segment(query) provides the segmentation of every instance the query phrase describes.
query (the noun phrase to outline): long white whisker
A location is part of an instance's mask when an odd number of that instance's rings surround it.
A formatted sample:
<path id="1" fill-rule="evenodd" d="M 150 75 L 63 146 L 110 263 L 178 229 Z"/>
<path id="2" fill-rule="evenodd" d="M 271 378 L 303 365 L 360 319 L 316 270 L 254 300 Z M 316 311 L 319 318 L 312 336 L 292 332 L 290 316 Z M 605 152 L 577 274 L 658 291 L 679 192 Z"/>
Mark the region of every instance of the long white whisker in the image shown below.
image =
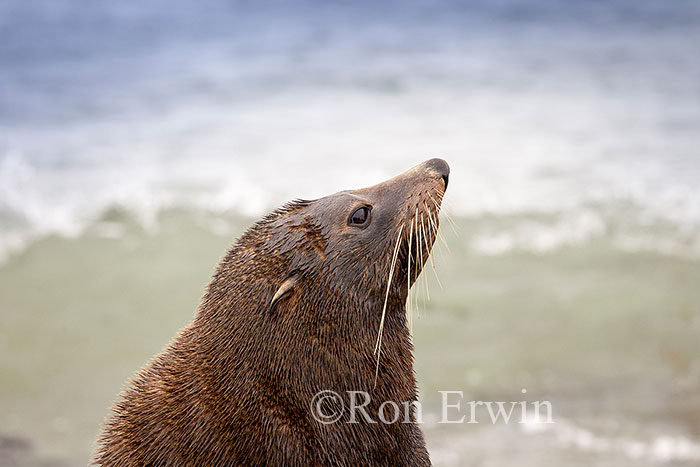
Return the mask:
<path id="1" fill-rule="evenodd" d="M 432 269 L 437 282 L 442 291 L 443 287 L 439 279 L 435 266 L 433 255 L 430 255 L 429 257 Z M 437 227 L 435 223 L 430 214 L 429 213 L 428 218 L 429 220 L 432 225 L 433 230 L 436 232 L 434 236 L 437 236 Z M 433 243 L 438 245 L 438 250 L 441 251 L 439 243 L 434 241 Z M 430 212 L 429 209 L 428 212 Z"/>
<path id="2" fill-rule="evenodd" d="M 459 237 L 460 235 L 458 231 L 457 232 L 457 228 L 456 224 L 453 219 L 450 215 L 448 211 L 448 209 L 444 209 L 440 210 L 440 205 L 428 192 L 428 195 L 440 212 L 441 213 L 443 213 L 455 235 Z M 442 201 L 442 197 L 439 197 L 441 201 Z"/>
<path id="3" fill-rule="evenodd" d="M 430 219 L 436 232 L 437 237 L 444 245 L 449 253 L 449 247 L 443 236 L 441 231 L 439 229 L 439 225 L 433 217 L 433 213 L 428 207 L 426 203 L 426 209 L 431 212 Z M 440 205 L 435 204 L 436 209 L 435 216 L 438 217 L 440 212 Z M 435 203 L 434 199 L 432 203 Z M 438 247 L 439 249 L 439 242 Z"/>
<path id="4" fill-rule="evenodd" d="M 415 294 L 415 308 L 418 316 L 420 319 L 419 299 L 419 295 L 420 283 L 418 282 L 420 271 L 417 269 L 420 265 L 420 257 L 419 252 L 420 248 L 419 233 L 417 219 L 418 214 L 417 209 L 414 218 L 416 238 L 416 259 L 417 257 L 416 266 L 415 279 L 414 284 L 418 283 L 418 288 Z"/>
<path id="5" fill-rule="evenodd" d="M 380 323 L 380 327 L 377 340 L 375 347 L 375 354 L 377 355 L 376 364 L 374 386 L 376 386 L 378 375 L 379 363 L 381 352 L 381 345 L 384 326 L 389 293 L 390 289 L 399 249 L 401 242 L 401 234 L 404 226 L 402 225 L 398 233 L 389 274 L 386 293 Z"/>
<path id="6" fill-rule="evenodd" d="M 422 293 L 423 308 L 425 311 L 426 303 L 426 292 L 425 275 L 423 274 L 424 264 L 423 239 L 423 233 L 418 223 L 418 217 L 416 214 L 416 228 L 419 234 L 419 240 L 418 244 L 420 251 L 420 264 L 421 268 L 420 281 L 420 285 Z M 420 317 L 420 313 L 418 313 L 419 319 Z"/>
<path id="7" fill-rule="evenodd" d="M 449 247 L 447 243 L 442 235 L 441 230 L 440 232 L 438 223 L 433 216 L 439 216 L 439 207 L 436 207 L 436 212 L 432 212 L 432 211 L 426 203 L 425 205 L 426 209 L 429 213 L 428 217 L 433 228 L 435 232 L 436 238 L 440 240 L 444 244 L 449 252 Z M 440 243 L 436 242 L 441 253 L 442 254 Z"/>
<path id="8" fill-rule="evenodd" d="M 407 286 L 407 312 L 410 331 L 412 335 L 413 329 L 412 311 L 411 304 L 411 292 L 410 294 L 411 286 L 411 260 L 412 254 L 411 250 L 412 246 L 413 224 L 411 223 L 409 235 L 408 252 L 408 263 Z"/>
<path id="9" fill-rule="evenodd" d="M 444 262 L 446 256 L 442 248 L 438 242 L 438 250 L 441 260 Z M 447 243 L 444 239 L 442 235 L 440 233 L 440 237 L 442 240 L 443 245 L 444 243 L 445 248 L 450 255 L 451 251 L 448 244 Z M 439 233 L 440 231 L 440 225 L 436 220 L 435 224 L 438 231 Z M 439 219 L 439 207 L 438 210 L 435 214 L 435 217 Z"/>
<path id="10" fill-rule="evenodd" d="M 421 214 L 421 229 L 423 237 L 423 241 L 425 242 L 425 247 L 428 258 L 425 259 L 423 265 L 430 257 L 430 246 L 428 245 L 428 241 L 423 220 L 423 214 Z M 427 299 L 430 300 L 430 296 L 429 291 L 427 280 L 427 276 L 423 275 Z M 424 306 L 425 309 L 425 303 Z"/>
<path id="11" fill-rule="evenodd" d="M 381 343 L 382 334 L 384 322 L 385 322 L 386 310 L 391 283 L 395 267 L 399 249 L 400 243 L 400 236 L 403 229 L 403 224 L 399 231 L 393 254 L 392 259 L 388 280 L 385 296 L 385 301 L 383 307 L 380 323 L 380 329 L 378 335 L 377 341 L 375 347 L 375 353 L 376 353 Z"/>

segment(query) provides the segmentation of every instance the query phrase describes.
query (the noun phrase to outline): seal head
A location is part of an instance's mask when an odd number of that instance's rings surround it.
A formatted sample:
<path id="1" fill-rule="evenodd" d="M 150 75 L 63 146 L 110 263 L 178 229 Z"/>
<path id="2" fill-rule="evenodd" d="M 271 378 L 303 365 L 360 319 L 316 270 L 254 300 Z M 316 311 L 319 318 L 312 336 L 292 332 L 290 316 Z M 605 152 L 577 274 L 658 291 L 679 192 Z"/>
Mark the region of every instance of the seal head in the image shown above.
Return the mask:
<path id="1" fill-rule="evenodd" d="M 181 331 L 164 351 L 143 368 L 124 391 L 105 423 L 94 462 L 98 465 L 430 465 L 430 461 L 414 413 L 417 396 L 410 332 L 408 328 L 405 305 L 409 289 L 421 272 L 435 240 L 439 223 L 438 214 L 450 174 L 446 161 L 433 158 L 388 181 L 366 188 L 341 192 L 315 200 L 295 200 L 267 216 L 247 230 L 219 263 L 193 322 Z M 321 391 L 331 391 L 340 398 L 325 408 L 333 410 L 349 406 L 353 392 L 363 391 L 369 397 L 365 409 L 375 420 L 362 418 L 353 423 L 346 412 L 333 424 L 320 423 L 313 412 L 312 400 Z M 409 419 L 386 424 L 375 419 L 381 405 L 387 401 L 410 408 Z"/>

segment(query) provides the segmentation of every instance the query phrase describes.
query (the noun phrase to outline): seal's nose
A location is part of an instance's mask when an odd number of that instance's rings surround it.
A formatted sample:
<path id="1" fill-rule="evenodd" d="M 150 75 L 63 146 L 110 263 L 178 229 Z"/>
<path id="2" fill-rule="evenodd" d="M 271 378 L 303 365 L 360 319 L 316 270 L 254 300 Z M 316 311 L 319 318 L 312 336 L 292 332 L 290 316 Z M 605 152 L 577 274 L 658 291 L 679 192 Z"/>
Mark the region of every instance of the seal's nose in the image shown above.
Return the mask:
<path id="1" fill-rule="evenodd" d="M 429 160 L 424 163 L 426 168 L 432 170 L 442 178 L 444 182 L 446 190 L 448 184 L 449 178 L 450 169 L 448 163 L 442 159 L 438 158 L 434 158 Z"/>

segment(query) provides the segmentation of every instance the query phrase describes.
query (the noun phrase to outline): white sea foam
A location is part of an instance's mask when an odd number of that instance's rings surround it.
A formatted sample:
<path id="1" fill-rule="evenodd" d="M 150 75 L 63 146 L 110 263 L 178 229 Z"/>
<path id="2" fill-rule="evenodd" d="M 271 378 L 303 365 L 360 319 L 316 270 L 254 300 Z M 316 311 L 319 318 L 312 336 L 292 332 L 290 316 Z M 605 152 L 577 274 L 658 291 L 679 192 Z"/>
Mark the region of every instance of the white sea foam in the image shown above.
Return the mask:
<path id="1" fill-rule="evenodd" d="M 683 436 L 657 435 L 647 440 L 643 440 L 626 437 L 605 436 L 580 427 L 569 421 L 558 418 L 554 424 L 542 424 L 534 421 L 521 425 L 524 432 L 553 435 L 559 444 L 565 447 L 571 447 L 585 451 L 600 453 L 616 453 L 621 454 L 630 459 L 660 462 L 685 461 L 691 461 L 700 460 L 700 443 Z"/>
<path id="2" fill-rule="evenodd" d="M 447 201 L 455 215 L 508 215 L 534 212 L 558 215 L 561 219 L 546 227 L 535 223 L 477 239 L 475 249 L 491 254 L 522 248 L 541 251 L 584 242 L 602 234 L 599 218 L 613 206 L 635 206 L 648 223 L 672 222 L 685 237 L 696 235 L 700 219 L 700 166 L 697 153 L 700 112 L 697 90 L 700 62 L 692 46 L 698 30 L 686 21 L 656 30 L 653 38 L 599 5 L 580 6 L 607 25 L 602 29 L 571 20 L 569 12 L 547 2 L 532 2 L 534 26 L 511 19 L 509 2 L 434 11 L 435 21 L 423 22 L 423 3 L 403 2 L 407 13 L 388 23 L 365 6 L 326 12 L 305 5 L 290 11 L 286 6 L 247 7 L 215 14 L 176 1 L 171 24 L 161 25 L 157 42 L 146 27 L 142 37 L 120 37 L 120 27 L 107 31 L 92 28 L 101 21 L 85 21 L 86 28 L 61 36 L 62 18 L 104 17 L 118 26 L 124 19 L 150 25 L 161 12 L 148 6 L 105 6 L 88 13 L 65 3 L 48 12 L 37 8 L 38 21 L 57 27 L 51 40 L 27 44 L 23 35 L 31 16 L 5 20 L 9 56 L 0 93 L 0 246 L 5 252 L 42 235 L 76 235 L 113 205 L 133 212 L 151 231 L 157 227 L 158 212 L 172 206 L 192 207 L 214 213 L 235 212 L 257 216 L 295 197 L 309 198 L 376 183 L 432 156 L 444 157 L 453 167 Z M 672 21 L 676 12 L 664 5 L 625 5 L 646 21 Z M 215 33 L 201 37 L 188 29 L 191 15 L 205 14 Z M 625 241 L 620 246 L 647 248 L 657 240 Z M 695 18 L 696 7 L 687 4 L 687 18 Z"/>
<path id="3" fill-rule="evenodd" d="M 606 233 L 606 225 L 600 215 L 590 210 L 582 210 L 568 213 L 548 223 L 528 220 L 520 222 L 506 230 L 496 232 L 490 231 L 477 233 L 471 241 L 471 248 L 477 252 L 488 255 L 500 255 L 509 253 L 516 250 L 540 253 L 548 252 L 566 246 L 573 246 L 585 243 L 596 237 L 600 237 Z"/>
<path id="4" fill-rule="evenodd" d="M 649 433 L 646 437 L 621 434 L 608 434 L 584 428 L 569 420 L 556 415 L 554 423 L 539 423 L 533 420 L 523 424 L 494 425 L 488 424 L 470 425 L 464 431 L 452 430 L 441 430 L 435 426 L 423 426 L 432 462 L 437 466 L 488 465 L 508 465 L 516 458 L 518 465 L 530 466 L 553 465 L 583 465 L 582 460 L 590 465 L 627 465 L 631 462 L 646 465 L 689 465 L 700 460 L 700 442 L 687 436 L 656 433 Z"/>

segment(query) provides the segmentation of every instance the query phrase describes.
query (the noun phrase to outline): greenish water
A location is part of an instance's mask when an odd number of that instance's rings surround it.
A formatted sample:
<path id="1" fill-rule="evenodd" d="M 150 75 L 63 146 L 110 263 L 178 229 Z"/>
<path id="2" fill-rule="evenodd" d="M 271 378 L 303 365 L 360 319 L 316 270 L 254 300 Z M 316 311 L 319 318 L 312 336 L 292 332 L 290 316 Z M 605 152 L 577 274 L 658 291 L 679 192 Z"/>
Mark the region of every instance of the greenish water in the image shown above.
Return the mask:
<path id="1" fill-rule="evenodd" d="M 449 249 L 433 252 L 442 289 L 426 268 L 430 297 L 414 324 L 416 366 L 425 414 L 424 428 L 435 465 L 694 465 L 700 458 L 700 263 L 693 256 L 621 249 L 614 237 L 604 234 L 538 252 L 515 248 L 498 254 L 479 252 L 473 246 L 478 233 L 496 225 L 513 227 L 519 219 L 458 218 L 460 236 L 443 227 Z M 217 260 L 251 220 L 236 218 L 214 218 L 192 213 L 170 212 L 162 213 L 157 229 L 148 232 L 115 211 L 78 238 L 47 237 L 0 266 L 0 436 L 29 441 L 22 465 L 81 465 L 87 462 L 101 421 L 123 383 L 191 319 Z M 480 424 L 439 424 L 440 390 L 463 391 L 465 401 L 551 401 L 554 425 L 490 423 L 485 417 Z"/>

